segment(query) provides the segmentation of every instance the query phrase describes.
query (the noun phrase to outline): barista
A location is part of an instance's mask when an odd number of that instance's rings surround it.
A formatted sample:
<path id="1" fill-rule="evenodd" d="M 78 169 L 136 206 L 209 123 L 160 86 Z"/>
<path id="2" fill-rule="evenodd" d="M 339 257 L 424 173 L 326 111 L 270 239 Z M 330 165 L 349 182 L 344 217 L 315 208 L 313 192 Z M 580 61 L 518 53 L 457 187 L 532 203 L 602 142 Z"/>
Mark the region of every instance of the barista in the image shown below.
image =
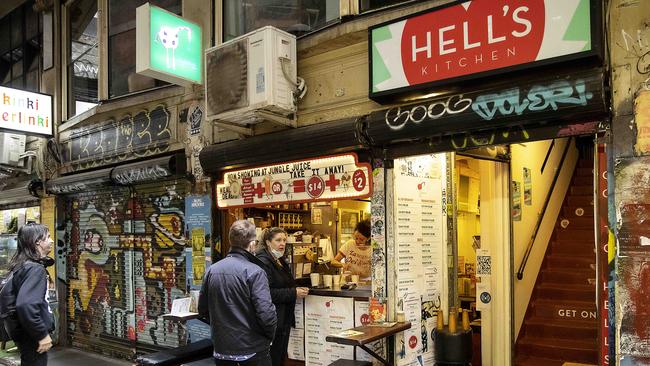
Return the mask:
<path id="1" fill-rule="evenodd" d="M 353 238 L 346 242 L 339 250 L 335 257 L 335 261 L 341 262 L 344 258 L 343 267 L 344 272 L 349 272 L 354 275 L 359 275 L 360 278 L 369 278 L 371 274 L 371 258 L 372 250 L 370 244 L 370 239 L 371 233 L 369 220 L 364 220 L 357 223 L 353 234 Z"/>

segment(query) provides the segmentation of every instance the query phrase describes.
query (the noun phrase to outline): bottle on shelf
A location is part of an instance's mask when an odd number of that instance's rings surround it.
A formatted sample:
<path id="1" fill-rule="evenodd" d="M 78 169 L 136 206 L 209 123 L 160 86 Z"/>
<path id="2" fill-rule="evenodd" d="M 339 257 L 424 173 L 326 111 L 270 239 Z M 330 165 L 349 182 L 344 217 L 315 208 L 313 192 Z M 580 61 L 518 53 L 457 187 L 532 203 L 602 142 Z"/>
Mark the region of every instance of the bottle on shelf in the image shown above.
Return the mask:
<path id="1" fill-rule="evenodd" d="M 437 310 L 437 324 L 436 328 L 438 331 L 442 331 L 444 327 L 444 321 L 443 314 L 442 310 Z"/>

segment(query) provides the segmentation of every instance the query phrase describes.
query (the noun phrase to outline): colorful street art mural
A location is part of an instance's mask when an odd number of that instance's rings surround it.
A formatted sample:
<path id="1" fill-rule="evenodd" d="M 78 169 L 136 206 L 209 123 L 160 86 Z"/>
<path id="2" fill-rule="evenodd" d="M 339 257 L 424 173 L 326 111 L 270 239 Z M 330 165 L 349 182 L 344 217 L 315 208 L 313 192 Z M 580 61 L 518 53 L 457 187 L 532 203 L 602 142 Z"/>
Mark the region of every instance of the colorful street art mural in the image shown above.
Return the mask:
<path id="1" fill-rule="evenodd" d="M 184 330 L 174 322 L 163 320 L 162 315 L 169 312 L 173 299 L 187 296 L 184 218 L 186 183 L 177 180 L 125 188 L 108 188 L 104 191 L 87 193 L 68 197 L 66 203 L 65 242 L 69 243 L 66 255 L 68 292 L 67 299 L 68 333 L 73 345 L 128 358 L 139 349 L 151 346 L 174 347 L 185 344 L 187 337 Z"/>

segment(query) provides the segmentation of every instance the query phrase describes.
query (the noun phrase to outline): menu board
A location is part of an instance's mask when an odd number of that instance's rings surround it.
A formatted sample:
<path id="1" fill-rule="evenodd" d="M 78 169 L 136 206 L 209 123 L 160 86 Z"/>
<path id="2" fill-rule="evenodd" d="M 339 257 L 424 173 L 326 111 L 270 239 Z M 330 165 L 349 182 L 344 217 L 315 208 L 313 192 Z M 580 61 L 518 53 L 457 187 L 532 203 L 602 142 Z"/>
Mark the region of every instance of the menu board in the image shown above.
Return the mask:
<path id="1" fill-rule="evenodd" d="M 371 318 L 369 314 L 369 301 L 354 301 L 354 310 L 355 316 L 354 323 L 354 327 L 358 327 L 367 325 L 371 322 Z M 384 340 L 379 340 L 365 345 L 374 352 L 384 357 Z M 373 362 L 376 359 L 360 348 L 356 348 L 356 360 Z"/>
<path id="2" fill-rule="evenodd" d="M 304 300 L 301 298 L 297 298 L 294 310 L 295 322 L 295 327 L 291 328 L 287 353 L 289 359 L 304 361 L 305 359 L 305 350 L 304 319 Z"/>
<path id="3" fill-rule="evenodd" d="M 326 341 L 327 335 L 338 333 L 354 326 L 354 309 L 353 298 L 332 297 L 311 295 L 305 298 L 305 318 L 304 322 L 305 326 L 305 366 L 326 366 L 339 359 L 353 359 L 353 346 L 346 346 Z"/>
<path id="4" fill-rule="evenodd" d="M 395 340 L 397 366 L 410 365 L 433 364 L 433 341 L 430 336 L 435 326 L 436 310 L 441 309 L 444 297 L 444 271 L 446 227 L 445 201 L 446 173 L 446 158 L 444 154 L 411 157 L 395 160 L 395 185 L 394 183 L 396 274 L 397 288 L 395 301 L 397 309 L 405 312 L 406 320 L 412 323 L 412 327 Z"/>

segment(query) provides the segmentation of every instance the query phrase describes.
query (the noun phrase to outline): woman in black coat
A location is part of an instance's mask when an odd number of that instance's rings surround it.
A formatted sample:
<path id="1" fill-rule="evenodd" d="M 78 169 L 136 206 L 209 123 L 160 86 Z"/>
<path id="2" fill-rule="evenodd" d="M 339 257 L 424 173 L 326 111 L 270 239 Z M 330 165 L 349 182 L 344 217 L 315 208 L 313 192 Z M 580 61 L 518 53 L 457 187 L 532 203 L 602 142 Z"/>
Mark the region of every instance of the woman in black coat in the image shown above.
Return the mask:
<path id="1" fill-rule="evenodd" d="M 276 308 L 277 318 L 277 328 L 270 352 L 273 366 L 281 366 L 286 355 L 291 327 L 295 326 L 295 320 L 294 311 L 296 299 L 306 297 L 308 293 L 308 288 L 297 287 L 288 264 L 284 258 L 287 235 L 285 229 L 274 227 L 264 231 L 259 249 L 256 255 L 264 264 L 264 268 L 268 277 L 272 301 Z"/>

